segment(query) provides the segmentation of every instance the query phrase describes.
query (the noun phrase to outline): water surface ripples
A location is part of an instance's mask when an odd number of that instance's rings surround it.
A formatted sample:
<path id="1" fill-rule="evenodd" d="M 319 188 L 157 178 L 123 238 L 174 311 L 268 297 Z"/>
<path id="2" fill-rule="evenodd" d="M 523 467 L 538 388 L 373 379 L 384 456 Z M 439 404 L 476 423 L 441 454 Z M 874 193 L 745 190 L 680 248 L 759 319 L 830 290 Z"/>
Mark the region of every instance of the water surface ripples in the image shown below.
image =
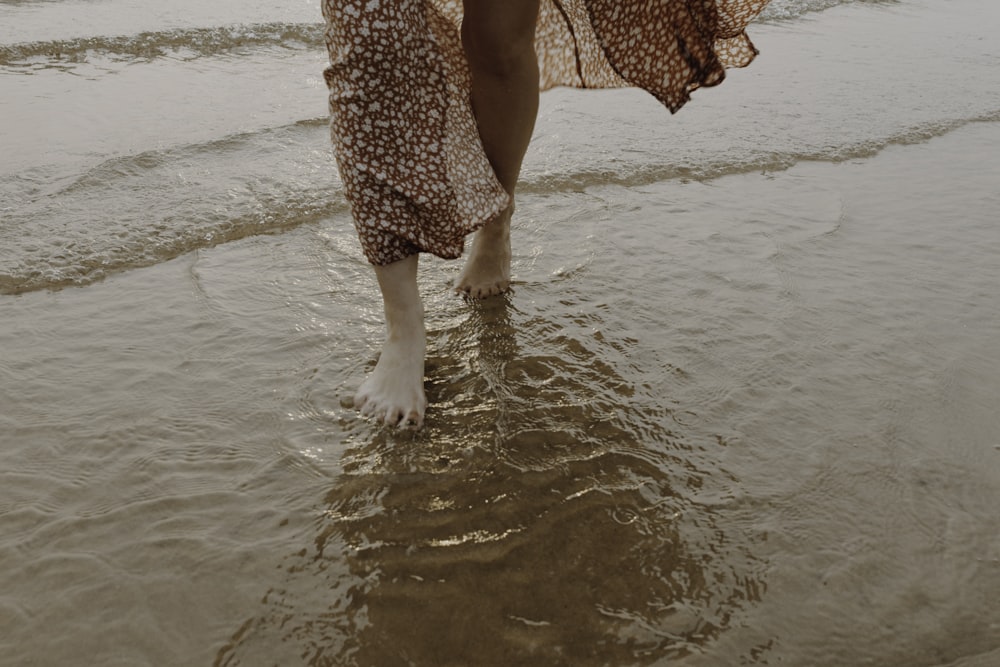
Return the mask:
<path id="1" fill-rule="evenodd" d="M 419 275 L 428 317 L 428 424 L 417 436 L 386 431 L 354 414 L 349 397 L 376 357 L 383 330 L 377 287 L 359 251 L 329 148 L 318 2 L 0 0 L 0 133 L 0 653 L 13 664 L 191 665 L 626 664 L 993 665 L 1000 654 L 999 424 L 1000 328 L 996 307 L 1000 89 L 995 86 L 997 5 L 987 0 L 899 1 L 775 0 L 752 32 L 762 56 L 673 117 L 636 91 L 547 92 L 518 198 L 512 295 L 480 304 L 463 303 L 448 288 L 458 266 L 428 258 Z"/>

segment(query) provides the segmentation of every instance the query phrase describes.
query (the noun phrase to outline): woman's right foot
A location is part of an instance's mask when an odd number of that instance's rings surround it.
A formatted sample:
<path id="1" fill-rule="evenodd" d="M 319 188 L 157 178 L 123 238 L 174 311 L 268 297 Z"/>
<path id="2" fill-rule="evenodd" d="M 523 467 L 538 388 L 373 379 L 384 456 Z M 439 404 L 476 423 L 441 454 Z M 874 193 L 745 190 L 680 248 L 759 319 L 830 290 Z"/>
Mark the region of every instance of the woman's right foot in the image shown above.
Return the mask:
<path id="1" fill-rule="evenodd" d="M 420 331 L 393 337 L 386 341 L 375 368 L 362 384 L 354 398 L 354 405 L 363 415 L 373 417 L 388 426 L 416 430 L 422 426 L 427 402 L 423 387 L 425 340 L 422 327 Z"/>
<path id="2" fill-rule="evenodd" d="M 385 343 L 374 370 L 362 384 L 354 398 L 355 407 L 365 415 L 376 418 L 388 425 L 416 430 L 422 426 L 426 405 L 423 382 L 426 341 L 422 306 L 417 283 L 418 255 L 413 255 L 388 265 L 374 267 L 383 299 L 387 334 Z"/>

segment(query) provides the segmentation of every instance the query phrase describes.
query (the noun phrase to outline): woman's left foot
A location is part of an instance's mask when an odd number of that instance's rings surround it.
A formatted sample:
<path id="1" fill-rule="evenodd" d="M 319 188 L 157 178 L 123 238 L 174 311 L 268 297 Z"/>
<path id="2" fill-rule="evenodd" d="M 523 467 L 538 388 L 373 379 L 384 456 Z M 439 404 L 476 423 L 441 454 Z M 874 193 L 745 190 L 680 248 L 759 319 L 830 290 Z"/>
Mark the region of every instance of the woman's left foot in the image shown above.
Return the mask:
<path id="1" fill-rule="evenodd" d="M 455 292 L 472 298 L 481 299 L 506 292 L 510 285 L 511 267 L 510 224 L 512 207 L 488 223 L 475 233 L 467 261 L 454 284 Z"/>

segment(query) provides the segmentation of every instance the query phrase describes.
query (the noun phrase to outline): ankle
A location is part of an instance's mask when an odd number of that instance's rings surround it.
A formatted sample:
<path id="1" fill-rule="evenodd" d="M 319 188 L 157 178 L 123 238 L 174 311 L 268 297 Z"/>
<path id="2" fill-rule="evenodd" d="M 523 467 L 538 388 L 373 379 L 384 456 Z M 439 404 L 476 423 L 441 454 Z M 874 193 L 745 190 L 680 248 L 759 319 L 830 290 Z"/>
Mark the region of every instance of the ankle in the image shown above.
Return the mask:
<path id="1" fill-rule="evenodd" d="M 386 309 L 386 325 L 387 339 L 391 341 L 396 340 L 411 340 L 417 337 L 425 337 L 423 310 L 419 305 L 414 307 Z"/>
<path id="2" fill-rule="evenodd" d="M 509 211 L 505 211 L 495 218 L 484 224 L 479 230 L 479 234 L 486 236 L 497 238 L 503 238 L 509 235 L 510 225 L 510 215 Z"/>

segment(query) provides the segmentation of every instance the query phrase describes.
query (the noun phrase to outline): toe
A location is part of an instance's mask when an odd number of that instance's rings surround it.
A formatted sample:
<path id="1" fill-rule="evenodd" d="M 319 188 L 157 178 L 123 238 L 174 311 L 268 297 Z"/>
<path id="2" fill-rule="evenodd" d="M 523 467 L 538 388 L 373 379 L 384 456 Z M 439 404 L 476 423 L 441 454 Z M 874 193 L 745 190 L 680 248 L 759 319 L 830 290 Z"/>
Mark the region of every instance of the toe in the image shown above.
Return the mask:
<path id="1" fill-rule="evenodd" d="M 394 426 L 398 425 L 402 417 L 403 413 L 399 408 L 391 407 L 385 411 L 384 422 L 386 426 Z"/>
<path id="2" fill-rule="evenodd" d="M 417 430 L 421 428 L 423 419 L 421 414 L 414 410 L 409 412 L 406 416 L 406 418 L 400 421 L 399 426 L 401 429 L 410 430 Z"/>

